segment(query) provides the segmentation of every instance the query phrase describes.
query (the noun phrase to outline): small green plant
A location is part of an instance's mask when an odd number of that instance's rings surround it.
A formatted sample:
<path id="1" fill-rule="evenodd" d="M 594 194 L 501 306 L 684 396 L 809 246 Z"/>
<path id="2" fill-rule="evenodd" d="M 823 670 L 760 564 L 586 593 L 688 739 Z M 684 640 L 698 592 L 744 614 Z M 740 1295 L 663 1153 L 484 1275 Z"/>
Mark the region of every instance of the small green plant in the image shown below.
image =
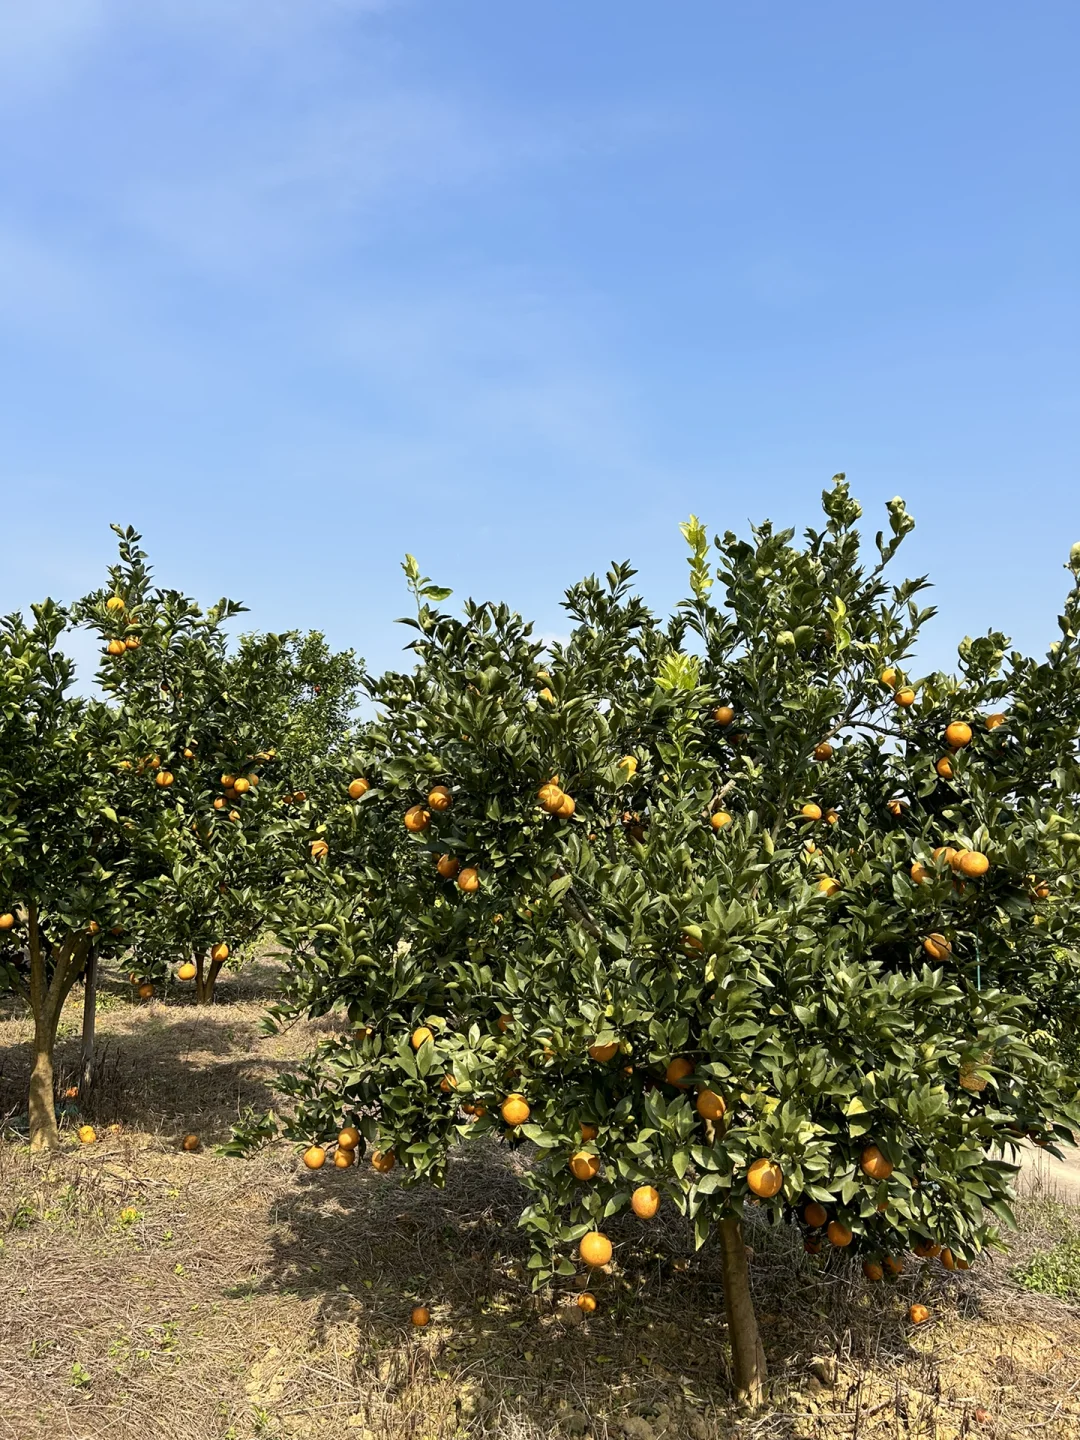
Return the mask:
<path id="1" fill-rule="evenodd" d="M 1080 1233 L 1073 1233 L 1059 1242 L 1051 1250 L 1039 1252 L 1023 1265 L 1015 1268 L 1012 1274 L 1018 1283 L 1030 1290 L 1068 1300 L 1080 1300 Z"/>
<path id="2" fill-rule="evenodd" d="M 77 1360 L 71 1367 L 71 1387 L 77 1389 L 88 1389 L 92 1383 L 91 1373 Z"/>

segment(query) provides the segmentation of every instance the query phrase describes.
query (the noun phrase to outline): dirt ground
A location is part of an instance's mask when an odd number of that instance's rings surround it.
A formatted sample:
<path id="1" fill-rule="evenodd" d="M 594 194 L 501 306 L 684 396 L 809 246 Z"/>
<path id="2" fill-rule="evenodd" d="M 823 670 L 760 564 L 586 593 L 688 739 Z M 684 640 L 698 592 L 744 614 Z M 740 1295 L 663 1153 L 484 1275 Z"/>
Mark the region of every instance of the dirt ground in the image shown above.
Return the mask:
<path id="1" fill-rule="evenodd" d="M 138 1004 L 118 976 L 103 984 L 101 1091 L 92 1116 L 101 1140 L 80 1148 L 75 1111 L 65 1116 L 63 1151 L 34 1161 L 16 1131 L 25 1095 L 27 1022 L 17 1010 L 0 1011 L 0 1198 L 0 1440 L 244 1440 L 357 1436 L 357 1440 L 541 1440 L 558 1436 L 621 1440 L 708 1440 L 735 1436 L 782 1440 L 951 1440 L 959 1436 L 1080 1438 L 1080 1309 L 1020 1290 L 1008 1277 L 1017 1260 L 1045 1243 L 1046 1199 L 1024 1201 L 1013 1254 L 956 1277 L 911 1260 L 896 1285 L 869 1287 L 848 1261 L 807 1258 L 793 1232 L 752 1225 L 753 1279 L 774 1386 L 771 1410 L 748 1418 L 727 1403 L 718 1257 L 707 1247 L 696 1255 L 679 1217 L 612 1226 L 617 1256 L 595 1289 L 601 1308 L 584 1320 L 571 1287 L 550 1298 L 530 1295 L 516 1218 L 523 1204 L 518 1168 L 528 1160 L 493 1144 L 471 1146 L 453 1165 L 446 1190 L 410 1189 L 364 1168 L 309 1174 L 285 1145 L 241 1161 L 213 1153 L 243 1109 L 273 1104 L 269 1082 L 330 1023 L 263 1038 L 258 1025 L 275 973 L 268 962 L 222 981 L 219 1004 L 199 1012 L 183 994 Z M 73 1079 L 80 997 L 73 997 L 60 1046 L 61 1084 Z M 932 1322 L 912 1331 L 905 1310 L 916 1296 L 931 1306 Z M 432 1326 L 414 1331 L 408 1313 L 418 1301 L 432 1306 Z M 186 1130 L 200 1133 L 203 1149 L 186 1155 L 177 1143 Z"/>

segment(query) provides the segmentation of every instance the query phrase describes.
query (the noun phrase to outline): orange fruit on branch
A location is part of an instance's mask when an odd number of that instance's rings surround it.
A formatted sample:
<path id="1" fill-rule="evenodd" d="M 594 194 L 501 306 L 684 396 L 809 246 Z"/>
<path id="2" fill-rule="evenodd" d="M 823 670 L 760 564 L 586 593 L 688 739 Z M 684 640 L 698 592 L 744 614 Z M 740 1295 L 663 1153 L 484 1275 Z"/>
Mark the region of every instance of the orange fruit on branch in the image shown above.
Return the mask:
<path id="1" fill-rule="evenodd" d="M 703 1118 L 709 1121 L 716 1121 L 721 1120 L 726 1112 L 726 1105 L 722 1096 L 710 1089 L 704 1089 L 698 1093 L 695 1105 L 698 1114 Z"/>
<path id="2" fill-rule="evenodd" d="M 942 756 L 937 761 L 935 765 L 935 769 L 939 777 L 948 780 L 953 779 L 953 769 L 950 757 L 946 756 Z"/>
<path id="3" fill-rule="evenodd" d="M 677 1057 L 670 1061 L 665 1071 L 665 1079 L 666 1083 L 682 1088 L 689 1088 L 689 1083 L 686 1078 L 694 1072 L 695 1067 L 693 1062 L 683 1057 Z"/>
<path id="4" fill-rule="evenodd" d="M 809 1201 L 803 1209 L 803 1217 L 806 1224 L 812 1228 L 821 1228 L 827 1223 L 828 1215 L 824 1206 L 815 1201 Z"/>
<path id="5" fill-rule="evenodd" d="M 600 1169 L 600 1157 L 592 1153 L 584 1151 L 577 1151 L 570 1158 L 569 1167 L 574 1177 L 580 1181 L 589 1181 L 595 1178 Z"/>
<path id="6" fill-rule="evenodd" d="M 460 870 L 457 881 L 458 888 L 465 893 L 475 893 L 479 888 L 480 881 L 478 871 L 470 866 Z"/>
<path id="7" fill-rule="evenodd" d="M 323 1147 L 316 1145 L 312 1145 L 303 1154 L 303 1162 L 306 1167 L 313 1170 L 322 1169 L 326 1159 L 326 1153 Z"/>
<path id="8" fill-rule="evenodd" d="M 578 1309 L 587 1314 L 591 1314 L 595 1312 L 597 1308 L 597 1300 L 591 1293 L 583 1292 L 578 1297 L 576 1302 Z"/>
<path id="9" fill-rule="evenodd" d="M 988 730 L 992 731 L 1006 723 L 1006 715 L 1002 713 L 995 713 L 986 717 L 985 723 Z"/>
<path id="10" fill-rule="evenodd" d="M 882 672 L 879 678 L 881 685 L 890 689 L 894 688 L 898 679 L 898 672 L 894 667 L 888 666 Z"/>
<path id="11" fill-rule="evenodd" d="M 970 725 L 961 721 L 954 721 L 947 725 L 944 736 L 946 745 L 951 749 L 956 750 L 964 747 L 972 741 L 972 730 Z"/>
<path id="12" fill-rule="evenodd" d="M 406 810 L 403 820 L 406 829 L 413 833 L 421 833 L 430 826 L 430 812 L 420 805 L 415 805 Z"/>
<path id="13" fill-rule="evenodd" d="M 393 1150 L 381 1151 L 376 1149 L 371 1155 L 371 1164 L 378 1173 L 388 1173 L 393 1169 L 396 1162 L 396 1157 Z"/>
<path id="14" fill-rule="evenodd" d="M 325 840 L 317 839 L 310 843 L 310 850 L 311 858 L 316 862 L 327 857 L 329 853 L 329 845 Z"/>
<path id="15" fill-rule="evenodd" d="M 862 1268 L 864 1276 L 869 1280 L 873 1282 L 877 1282 L 883 1279 L 884 1272 L 881 1265 L 875 1262 L 867 1260 L 863 1262 Z"/>
<path id="16" fill-rule="evenodd" d="M 361 1138 L 360 1133 L 355 1126 L 346 1126 L 340 1130 L 337 1140 L 338 1148 L 346 1150 L 354 1150 L 359 1146 Z"/>
<path id="17" fill-rule="evenodd" d="M 228 959 L 230 955 L 230 950 L 228 944 L 224 942 L 220 942 L 212 947 L 210 954 L 212 961 L 216 963 L 222 963 Z"/>
<path id="18" fill-rule="evenodd" d="M 336 1149 L 334 1156 L 334 1164 L 335 1168 L 346 1168 L 354 1164 L 356 1157 L 356 1151 L 350 1148 L 342 1148 L 340 1147 Z"/>
<path id="19" fill-rule="evenodd" d="M 903 708 L 908 708 L 914 704 L 916 697 L 915 691 L 911 686 L 906 686 L 895 692 L 894 698 L 897 705 Z"/>
<path id="20" fill-rule="evenodd" d="M 725 727 L 731 724 L 735 717 L 735 713 L 734 708 L 729 705 L 722 705 L 715 708 L 713 712 L 713 719 L 720 726 Z"/>
<path id="21" fill-rule="evenodd" d="M 610 1262 L 612 1255 L 612 1244 L 606 1235 L 598 1231 L 592 1231 L 583 1236 L 579 1244 L 579 1253 L 583 1262 L 593 1268 L 601 1267 Z"/>
<path id="22" fill-rule="evenodd" d="M 732 820 L 732 816 L 726 810 L 719 810 L 711 815 L 710 820 L 710 825 L 714 831 L 719 831 L 729 825 Z"/>
<path id="23" fill-rule="evenodd" d="M 822 817 L 821 807 L 811 801 L 801 807 L 799 813 L 805 818 L 812 821 L 820 821 Z"/>
<path id="24" fill-rule="evenodd" d="M 977 878 L 986 874 L 990 867 L 990 860 L 984 853 L 976 851 L 964 851 L 959 854 L 956 868 L 968 878 Z"/>
<path id="25" fill-rule="evenodd" d="M 422 1045 L 428 1042 L 434 1043 L 434 1032 L 428 1026 L 418 1026 L 412 1033 L 410 1039 L 410 1044 L 414 1051 L 418 1051 Z"/>
<path id="26" fill-rule="evenodd" d="M 864 1174 L 876 1181 L 882 1181 L 887 1179 L 892 1175 L 894 1168 L 893 1164 L 886 1158 L 877 1145 L 870 1144 L 863 1149 L 860 1159 L 860 1167 Z"/>
<path id="27" fill-rule="evenodd" d="M 768 1199 L 773 1197 L 781 1190 L 783 1183 L 783 1171 L 779 1164 L 767 1157 L 761 1157 L 752 1162 L 747 1172 L 747 1184 L 752 1193 L 761 1198 Z"/>
<path id="28" fill-rule="evenodd" d="M 439 855 L 436 865 L 437 872 L 443 879 L 452 879 L 456 877 L 460 869 L 460 861 L 448 854 Z"/>
<path id="29" fill-rule="evenodd" d="M 527 1122 L 531 1113 L 531 1109 L 524 1096 L 518 1093 L 513 1093 L 505 1099 L 500 1108 L 500 1112 L 505 1123 L 511 1127 L 517 1127 Z"/>
<path id="30" fill-rule="evenodd" d="M 831 758 L 834 752 L 832 744 L 823 741 L 816 745 L 813 751 L 813 757 L 816 761 L 823 762 Z"/>
<path id="31" fill-rule="evenodd" d="M 0 915 L 0 931 L 7 931 L 13 928 L 15 924 L 15 916 L 10 912 L 6 912 Z"/>
<path id="32" fill-rule="evenodd" d="M 355 778 L 350 783 L 348 787 L 348 794 L 351 799 L 358 800 L 362 798 L 368 791 L 371 787 L 369 782 L 363 778 Z"/>
<path id="33" fill-rule="evenodd" d="M 923 950 L 934 960 L 943 960 L 952 954 L 952 945 L 946 937 L 937 932 L 933 932 L 923 940 Z"/>
<path id="34" fill-rule="evenodd" d="M 660 1202 L 659 1192 L 652 1185 L 642 1185 L 634 1189 L 631 1198 L 631 1207 L 634 1214 L 643 1219 L 651 1219 L 656 1215 Z"/>
<path id="35" fill-rule="evenodd" d="M 826 1235 L 830 1243 L 837 1248 L 844 1248 L 850 1245 L 853 1239 L 853 1233 L 850 1228 L 839 1221 L 835 1220 L 830 1222 L 826 1230 Z"/>
<path id="36" fill-rule="evenodd" d="M 610 1042 L 606 1044 L 595 1044 L 589 1047 L 588 1053 L 591 1059 L 600 1063 L 605 1063 L 612 1059 L 618 1050 L 618 1042 Z"/>
<path id="37" fill-rule="evenodd" d="M 452 805 L 452 793 L 446 785 L 436 785 L 429 793 L 427 797 L 427 804 L 430 809 L 439 812 L 446 812 Z"/>

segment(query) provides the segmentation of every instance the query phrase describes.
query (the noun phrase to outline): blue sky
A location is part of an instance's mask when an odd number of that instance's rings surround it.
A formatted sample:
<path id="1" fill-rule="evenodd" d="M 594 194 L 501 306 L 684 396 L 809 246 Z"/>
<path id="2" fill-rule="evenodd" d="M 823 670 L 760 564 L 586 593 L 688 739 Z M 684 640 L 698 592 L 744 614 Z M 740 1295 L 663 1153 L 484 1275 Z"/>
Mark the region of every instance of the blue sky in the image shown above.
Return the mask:
<path id="1" fill-rule="evenodd" d="M 0 610 L 86 589 L 111 557 L 113 519 L 141 528 L 161 578 L 209 600 L 225 592 L 247 601 L 259 627 L 317 626 L 384 666 L 407 636 L 391 622 L 406 609 L 398 562 L 407 549 L 455 592 L 506 599 L 556 634 L 562 588 L 613 558 L 631 558 L 656 605 L 678 598 L 685 568 L 676 524 L 694 510 L 716 531 L 768 516 L 780 523 L 813 523 L 821 486 L 844 469 L 876 530 L 884 500 L 901 493 L 919 521 L 904 568 L 932 573 L 941 609 L 925 658 L 946 663 L 959 636 L 998 626 L 1039 650 L 1053 637 L 1069 542 L 1080 537 L 1080 169 L 1079 10 L 1074 1 L 907 4 L 602 0 L 0 0 L 0 489 L 4 495 Z"/>

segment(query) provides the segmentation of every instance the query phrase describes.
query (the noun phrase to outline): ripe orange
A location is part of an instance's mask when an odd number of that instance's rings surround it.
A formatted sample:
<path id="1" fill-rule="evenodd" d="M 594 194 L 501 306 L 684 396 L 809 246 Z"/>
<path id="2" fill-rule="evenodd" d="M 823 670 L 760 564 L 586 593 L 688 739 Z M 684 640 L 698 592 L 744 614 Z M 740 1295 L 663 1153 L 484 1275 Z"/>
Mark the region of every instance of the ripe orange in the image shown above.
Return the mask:
<path id="1" fill-rule="evenodd" d="M 710 1089 L 705 1089 L 698 1093 L 695 1105 L 697 1112 L 703 1118 L 710 1121 L 717 1121 L 722 1119 L 726 1111 L 726 1105 L 722 1096 Z"/>
<path id="2" fill-rule="evenodd" d="M 77 1134 L 79 1140 L 81 1144 L 90 1144 L 96 1141 L 96 1133 L 92 1126 L 88 1125 L 84 1125 L 79 1128 Z"/>
<path id="3" fill-rule="evenodd" d="M 689 1087 L 689 1083 L 685 1078 L 693 1073 L 695 1067 L 693 1062 L 683 1057 L 677 1057 L 668 1063 L 664 1076 L 666 1083 L 685 1089 Z"/>
<path id="4" fill-rule="evenodd" d="M 582 1237 L 579 1246 L 579 1253 L 583 1262 L 593 1268 L 604 1266 L 612 1259 L 612 1246 L 610 1240 L 602 1232 L 592 1231 Z"/>
<path id="5" fill-rule="evenodd" d="M 329 845 L 325 840 L 317 839 L 310 843 L 310 850 L 311 858 L 316 862 L 328 856 L 329 852 Z"/>
<path id="6" fill-rule="evenodd" d="M 869 1261 L 864 1261 L 862 1267 L 863 1272 L 865 1277 L 872 1282 L 882 1281 L 884 1273 L 881 1265 L 875 1262 Z"/>
<path id="7" fill-rule="evenodd" d="M 444 1093 L 448 1093 L 457 1088 L 458 1082 L 451 1072 L 447 1072 L 442 1077 L 440 1081 L 440 1090 Z"/>
<path id="8" fill-rule="evenodd" d="M 933 849 L 932 856 L 935 862 L 943 862 L 954 868 L 958 858 L 959 852 L 954 848 L 950 846 L 944 846 Z"/>
<path id="9" fill-rule="evenodd" d="M 941 1253 L 941 1246 L 932 1241 L 924 1239 L 917 1242 L 912 1248 L 913 1253 L 919 1258 L 927 1259 L 934 1258 Z"/>
<path id="10" fill-rule="evenodd" d="M 334 1162 L 335 1168 L 346 1168 L 350 1166 L 355 1162 L 356 1156 L 356 1152 L 350 1148 L 339 1148 L 335 1151 L 334 1158 Z"/>
<path id="11" fill-rule="evenodd" d="M 396 1162 L 396 1156 L 392 1150 L 384 1151 L 376 1150 L 372 1152 L 371 1161 L 373 1168 L 380 1173 L 388 1173 L 393 1169 Z"/>
<path id="12" fill-rule="evenodd" d="M 538 792 L 538 799 L 542 808 L 549 813 L 556 813 L 563 803 L 564 795 L 557 783 L 551 781 L 543 785 Z"/>
<path id="13" fill-rule="evenodd" d="M 637 772 L 638 766 L 638 759 L 630 754 L 621 758 L 618 762 L 618 768 L 625 772 L 625 778 L 629 779 Z"/>
<path id="14" fill-rule="evenodd" d="M 196 1152 L 200 1147 L 200 1137 L 194 1133 L 188 1133 L 183 1136 L 181 1143 L 183 1150 L 187 1152 Z"/>
<path id="15" fill-rule="evenodd" d="M 216 797 L 213 802 L 213 808 L 220 811 L 224 809 L 227 802 L 223 797 Z"/>
<path id="16" fill-rule="evenodd" d="M 820 1237 L 810 1237 L 804 1238 L 804 1251 L 809 1254 L 814 1255 L 820 1254 L 821 1248 L 821 1242 Z"/>
<path id="17" fill-rule="evenodd" d="M 197 968 L 194 963 L 188 961 L 181 965 L 177 972 L 177 978 L 182 981 L 186 981 L 195 978 L 197 972 Z"/>
<path id="18" fill-rule="evenodd" d="M 956 867 L 968 878 L 977 878 L 986 874 L 990 867 L 989 857 L 979 851 L 965 851 L 960 854 Z"/>
<path id="19" fill-rule="evenodd" d="M 590 1122 L 581 1122 L 579 1129 L 581 1139 L 586 1142 L 590 1142 L 596 1139 L 598 1134 L 598 1127 L 594 1124 Z"/>
<path id="20" fill-rule="evenodd" d="M 879 678 L 881 684 L 887 688 L 893 688 L 896 684 L 898 677 L 898 672 L 894 667 L 890 666 L 884 669 Z"/>
<path id="21" fill-rule="evenodd" d="M 597 1155 L 584 1151 L 577 1151 L 570 1158 L 569 1167 L 575 1178 L 581 1181 L 588 1181 L 594 1179 L 599 1172 L 600 1166 L 600 1159 Z"/>
<path id="22" fill-rule="evenodd" d="M 919 1303 L 913 1303 L 909 1308 L 909 1319 L 912 1324 L 917 1325 L 921 1324 L 929 1319 L 930 1313 L 927 1307 Z"/>
<path id="23" fill-rule="evenodd" d="M 576 1303 L 578 1308 L 586 1314 L 591 1314 L 595 1312 L 597 1308 L 597 1300 L 593 1295 L 587 1292 L 583 1292 L 578 1297 Z"/>
<path id="24" fill-rule="evenodd" d="M 100 932 L 100 924 L 95 920 L 91 920 L 87 926 L 87 930 L 90 935 L 95 936 Z"/>
<path id="25" fill-rule="evenodd" d="M 77 1098 L 78 1094 L 78 1086 L 70 1086 L 65 1088 L 64 1093 L 64 1098 L 70 1100 Z"/>
<path id="26" fill-rule="evenodd" d="M 822 812 L 820 806 L 812 802 L 802 805 L 799 813 L 805 818 L 812 821 L 820 821 L 822 817 Z"/>
<path id="27" fill-rule="evenodd" d="M 115 639 L 109 641 L 106 648 L 109 655 L 115 657 L 122 655 L 126 653 L 126 646 L 123 640 Z"/>
<path id="28" fill-rule="evenodd" d="M 444 812 L 449 809 L 452 803 L 452 793 L 446 785 L 437 785 L 428 793 L 427 802 L 429 808 L 437 812 Z"/>
<path id="29" fill-rule="evenodd" d="M 816 761 L 823 762 L 831 758 L 834 752 L 832 745 L 828 742 L 821 742 L 815 746 L 813 753 L 813 757 Z"/>
<path id="30" fill-rule="evenodd" d="M 883 1262 L 885 1270 L 891 1277 L 896 1278 L 903 1272 L 903 1263 L 899 1258 L 892 1256 L 886 1256 Z"/>
<path id="31" fill-rule="evenodd" d="M 752 1193 L 762 1198 L 771 1198 L 779 1192 L 783 1184 L 783 1172 L 779 1164 L 769 1158 L 761 1157 L 752 1162 L 747 1172 L 747 1184 Z"/>
<path id="32" fill-rule="evenodd" d="M 154 993 L 154 987 L 150 982 L 145 982 L 138 987 L 138 995 L 140 999 L 148 999 L 153 997 Z"/>
<path id="33" fill-rule="evenodd" d="M 242 795 L 247 793 L 250 788 L 250 783 L 245 777 L 239 777 L 232 788 L 236 795 Z"/>
<path id="34" fill-rule="evenodd" d="M 190 747 L 184 749 L 183 753 L 184 759 L 190 760 L 194 758 L 194 750 Z"/>
<path id="35" fill-rule="evenodd" d="M 406 829 L 413 833 L 422 833 L 430 824 L 430 813 L 420 805 L 415 805 L 406 810 L 403 820 Z"/>
<path id="36" fill-rule="evenodd" d="M 891 799 L 887 804 L 887 808 L 892 815 L 896 817 L 901 816 L 904 812 L 905 807 L 902 801 L 898 799 Z"/>
<path id="37" fill-rule="evenodd" d="M 948 780 L 953 778 L 953 770 L 950 757 L 946 756 L 942 756 L 936 762 L 935 767 L 937 774 L 942 778 Z"/>
<path id="38" fill-rule="evenodd" d="M 465 893 L 475 893 L 479 888 L 480 881 L 477 869 L 470 867 L 461 870 L 457 880 L 458 888 Z"/>
<path id="39" fill-rule="evenodd" d="M 834 1219 L 827 1227 L 826 1234 L 829 1241 L 834 1247 L 843 1248 L 851 1244 L 853 1239 L 853 1233 L 847 1226 Z"/>
<path id="40" fill-rule="evenodd" d="M 920 885 L 926 882 L 929 877 L 929 872 L 920 862 L 916 861 L 910 867 L 910 875 L 912 880 L 916 885 Z"/>
<path id="41" fill-rule="evenodd" d="M 825 819 L 829 825 L 835 825 L 838 821 L 840 817 L 838 812 L 833 809 L 826 810 Z"/>
<path id="42" fill-rule="evenodd" d="M 723 809 L 712 814 L 710 818 L 710 825 L 714 831 L 718 831 L 724 828 L 730 824 L 732 820 L 732 816 Z"/>
<path id="43" fill-rule="evenodd" d="M 934 960 L 943 960 L 952 954 L 952 946 L 948 939 L 939 933 L 935 932 L 927 936 L 923 942 L 924 951 Z"/>
<path id="44" fill-rule="evenodd" d="M 860 1159 L 860 1167 L 867 1176 L 876 1181 L 882 1181 L 888 1179 L 894 1171 L 894 1165 L 887 1159 L 876 1145 L 870 1144 L 863 1149 Z"/>
<path id="45" fill-rule="evenodd" d="M 221 774 L 220 781 L 221 787 L 226 790 L 232 789 L 235 785 L 236 777 L 229 773 Z"/>
<path id="46" fill-rule="evenodd" d="M 418 1328 L 426 1327 L 430 1322 L 431 1317 L 429 1309 L 425 1306 L 417 1306 L 412 1309 L 410 1316 L 411 1323 Z"/>
<path id="47" fill-rule="evenodd" d="M 605 1063 L 613 1058 L 618 1050 L 618 1042 L 610 1042 L 606 1044 L 595 1044 L 589 1047 L 588 1053 L 591 1059 L 601 1063 Z"/>
<path id="48" fill-rule="evenodd" d="M 357 1127 L 348 1126 L 341 1129 L 338 1135 L 337 1142 L 339 1149 L 354 1150 L 359 1146 L 361 1137 Z"/>
<path id="49" fill-rule="evenodd" d="M 106 608 L 109 612 L 116 613 L 123 611 L 125 607 L 125 602 L 123 598 L 117 595 L 112 595 L 106 602 Z"/>
<path id="50" fill-rule="evenodd" d="M 644 1219 L 651 1219 L 656 1215 L 660 1202 L 659 1192 L 652 1185 L 641 1185 L 634 1190 L 631 1197 L 631 1207 L 635 1215 Z"/>
<path id="51" fill-rule="evenodd" d="M 985 722 L 987 730 L 992 730 L 998 728 L 1006 722 L 1006 715 L 1002 713 L 997 713 L 987 716 Z"/>
<path id="52" fill-rule="evenodd" d="M 818 1202 L 811 1201 L 804 1207 L 803 1216 L 805 1223 L 812 1228 L 822 1228 L 827 1222 L 828 1216 L 825 1207 Z"/>
<path id="53" fill-rule="evenodd" d="M 547 703 L 553 705 L 556 698 L 550 688 L 545 685 L 538 693 L 538 697 Z"/>
<path id="54" fill-rule="evenodd" d="M 907 708 L 913 705 L 916 697 L 914 689 L 909 686 L 907 686 L 896 692 L 894 697 L 897 704 L 903 708 Z"/>
<path id="55" fill-rule="evenodd" d="M 572 817 L 576 809 L 576 803 L 570 795 L 564 793 L 562 801 L 557 811 L 554 812 L 557 817 L 566 819 Z"/>
<path id="56" fill-rule="evenodd" d="M 370 784 L 365 778 L 356 778 L 351 781 L 348 787 L 348 794 L 351 799 L 355 800 L 359 800 L 367 793 L 370 788 Z"/>
<path id="57" fill-rule="evenodd" d="M 410 1039 L 410 1043 L 414 1051 L 418 1051 L 425 1042 L 434 1042 L 434 1033 L 428 1026 L 418 1026 L 412 1033 Z"/>
<path id="58" fill-rule="evenodd" d="M 448 854 L 443 854 L 437 859 L 436 867 L 438 874 L 445 879 L 454 879 L 460 870 L 460 862 L 454 857 Z"/>
<path id="59" fill-rule="evenodd" d="M 735 710 L 729 705 L 721 705 L 714 709 L 713 714 L 714 721 L 720 726 L 725 727 L 731 724 L 735 717 Z"/>
<path id="60" fill-rule="evenodd" d="M 956 1261 L 951 1250 L 946 1247 L 941 1250 L 940 1257 L 942 1265 L 946 1270 L 953 1271 L 957 1268 Z"/>
<path id="61" fill-rule="evenodd" d="M 524 1096 L 518 1093 L 513 1093 L 506 1098 L 499 1109 L 504 1121 L 508 1126 L 516 1127 L 527 1122 L 531 1113 L 531 1109 Z"/>
<path id="62" fill-rule="evenodd" d="M 15 924 L 15 915 L 9 912 L 0 915 L 0 931 L 7 931 L 13 928 Z"/>
<path id="63" fill-rule="evenodd" d="M 216 963 L 222 963 L 228 959 L 230 954 L 230 950 L 228 944 L 224 942 L 220 942 L 213 946 L 210 953 L 212 961 Z"/>
<path id="64" fill-rule="evenodd" d="M 827 897 L 830 897 L 837 893 L 841 887 L 839 881 L 832 877 L 825 876 L 817 881 L 817 889 Z"/>
<path id="65" fill-rule="evenodd" d="M 326 1159 L 326 1153 L 323 1147 L 316 1145 L 312 1145 L 303 1153 L 303 1162 L 306 1167 L 312 1170 L 322 1169 Z"/>
<path id="66" fill-rule="evenodd" d="M 956 750 L 964 747 L 972 741 L 972 730 L 970 725 L 965 722 L 954 721 L 947 725 L 944 736 L 946 745 L 951 749 Z"/>

